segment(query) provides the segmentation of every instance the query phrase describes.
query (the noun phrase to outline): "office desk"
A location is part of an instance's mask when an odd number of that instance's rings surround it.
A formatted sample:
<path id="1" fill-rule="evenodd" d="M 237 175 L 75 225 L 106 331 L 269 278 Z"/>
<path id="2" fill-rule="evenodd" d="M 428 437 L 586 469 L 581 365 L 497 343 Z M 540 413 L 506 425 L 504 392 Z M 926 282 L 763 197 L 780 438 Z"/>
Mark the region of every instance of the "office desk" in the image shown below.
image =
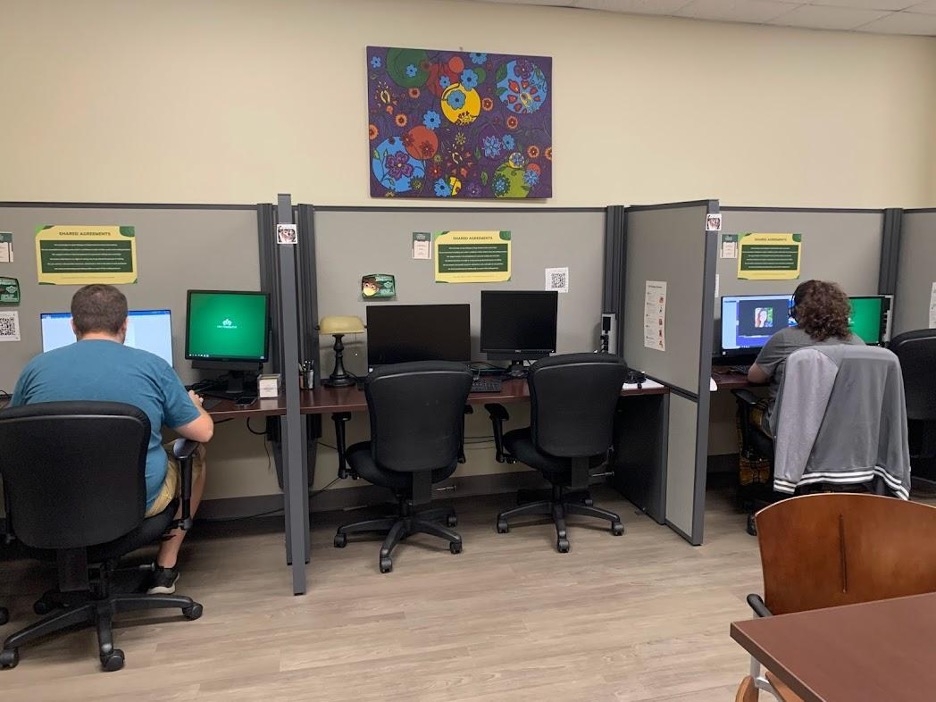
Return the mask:
<path id="1" fill-rule="evenodd" d="M 242 418 L 249 419 L 253 417 L 281 416 L 285 414 L 285 399 L 281 396 L 276 398 L 261 398 L 249 408 L 239 408 L 235 405 L 233 400 L 222 399 L 220 403 L 207 412 L 215 420 L 237 419 Z"/>
<path id="2" fill-rule="evenodd" d="M 731 623 L 730 636 L 806 702 L 871 701 L 903 702 L 933 700 L 936 693 L 936 593 L 927 594 Z"/>
<path id="3" fill-rule="evenodd" d="M 747 379 L 746 375 L 730 372 L 727 367 L 712 366 L 712 378 L 714 379 L 719 391 L 745 388 L 750 387 L 760 387 L 758 386 L 753 386 Z"/>

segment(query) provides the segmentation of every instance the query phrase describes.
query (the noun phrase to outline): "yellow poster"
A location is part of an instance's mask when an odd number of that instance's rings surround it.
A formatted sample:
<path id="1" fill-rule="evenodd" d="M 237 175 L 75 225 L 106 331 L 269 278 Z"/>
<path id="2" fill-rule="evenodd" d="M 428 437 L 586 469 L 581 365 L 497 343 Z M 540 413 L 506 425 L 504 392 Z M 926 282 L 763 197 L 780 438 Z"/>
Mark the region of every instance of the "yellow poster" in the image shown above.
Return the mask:
<path id="1" fill-rule="evenodd" d="M 131 226 L 85 226 L 47 225 L 36 230 L 36 256 L 39 284 L 64 285 L 113 284 L 112 285 L 137 283 L 137 263 L 135 229 Z"/>
<path id="2" fill-rule="evenodd" d="M 442 283 L 476 283 L 503 282 L 511 279 L 511 233 L 507 231 L 444 231 L 433 233 L 433 243 L 435 267 L 435 281 Z"/>
<path id="3" fill-rule="evenodd" d="M 748 233 L 740 235 L 737 279 L 752 280 L 792 280 L 800 278 L 802 235 L 797 233 Z"/>

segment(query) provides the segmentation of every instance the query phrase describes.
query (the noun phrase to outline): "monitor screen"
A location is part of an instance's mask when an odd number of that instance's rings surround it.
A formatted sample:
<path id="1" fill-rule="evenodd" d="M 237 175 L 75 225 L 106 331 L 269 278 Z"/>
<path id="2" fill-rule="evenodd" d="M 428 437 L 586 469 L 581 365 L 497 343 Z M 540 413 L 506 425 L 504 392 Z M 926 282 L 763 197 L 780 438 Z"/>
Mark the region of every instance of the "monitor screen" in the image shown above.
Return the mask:
<path id="1" fill-rule="evenodd" d="M 790 318 L 789 311 L 791 295 L 727 296 L 721 298 L 721 354 L 727 356 L 755 353 L 760 350 L 774 333 L 788 326 L 795 326 L 795 321 Z"/>
<path id="2" fill-rule="evenodd" d="M 262 363 L 268 359 L 269 314 L 269 295 L 263 292 L 233 291 L 189 290 L 187 298 L 187 316 L 185 350 L 185 357 L 194 361 L 212 361 Z"/>
<path id="3" fill-rule="evenodd" d="M 888 323 L 890 304 L 890 298 L 886 296 L 857 296 L 848 298 L 851 304 L 851 313 L 849 319 L 850 330 L 869 345 L 879 345 L 889 340 L 888 335 Z"/>
<path id="4" fill-rule="evenodd" d="M 557 336 L 558 293 L 554 291 L 481 291 L 481 319 L 480 348 L 493 360 L 509 360 L 513 359 L 530 360 L 543 357 L 556 350 Z"/>
<path id="5" fill-rule="evenodd" d="M 155 310 L 129 310 L 128 315 L 128 326 L 125 344 L 131 347 L 148 351 L 164 359 L 171 366 L 173 362 L 172 345 L 171 312 L 167 309 Z M 43 353 L 73 343 L 77 340 L 71 326 L 71 312 L 40 313 L 40 319 Z"/>
<path id="6" fill-rule="evenodd" d="M 379 304 L 366 306 L 367 350 L 368 366 L 372 368 L 380 365 L 416 361 L 439 360 L 469 363 L 471 353 L 470 338 L 470 306 L 465 304 L 401 305 L 389 305 Z"/>

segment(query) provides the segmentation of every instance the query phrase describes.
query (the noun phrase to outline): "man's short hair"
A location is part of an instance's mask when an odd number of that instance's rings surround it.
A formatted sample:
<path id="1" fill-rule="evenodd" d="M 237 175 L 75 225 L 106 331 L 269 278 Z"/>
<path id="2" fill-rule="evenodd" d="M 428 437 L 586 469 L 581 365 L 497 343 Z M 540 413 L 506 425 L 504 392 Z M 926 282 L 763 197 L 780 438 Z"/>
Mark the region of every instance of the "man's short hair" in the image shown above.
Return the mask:
<path id="1" fill-rule="evenodd" d="M 93 284 L 81 288 L 74 295 L 71 302 L 71 312 L 76 331 L 80 335 L 96 332 L 103 332 L 111 334 L 118 334 L 128 315 L 128 306 L 126 297 L 121 291 L 111 285 L 101 284 Z"/>

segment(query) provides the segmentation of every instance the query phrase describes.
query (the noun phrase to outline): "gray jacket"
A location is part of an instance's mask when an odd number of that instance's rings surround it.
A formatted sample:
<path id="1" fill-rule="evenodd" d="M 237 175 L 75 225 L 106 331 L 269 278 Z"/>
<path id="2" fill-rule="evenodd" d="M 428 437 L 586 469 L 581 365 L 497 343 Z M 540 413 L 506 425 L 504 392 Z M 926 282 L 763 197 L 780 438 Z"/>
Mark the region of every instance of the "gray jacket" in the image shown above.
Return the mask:
<path id="1" fill-rule="evenodd" d="M 899 361 L 893 353 L 883 348 L 864 346 L 834 345 L 799 349 L 789 356 L 775 411 L 774 490 L 792 494 L 797 486 L 818 483 L 856 484 L 869 482 L 876 476 L 881 478 L 892 493 L 903 499 L 909 498 L 910 470 L 905 397 Z"/>

